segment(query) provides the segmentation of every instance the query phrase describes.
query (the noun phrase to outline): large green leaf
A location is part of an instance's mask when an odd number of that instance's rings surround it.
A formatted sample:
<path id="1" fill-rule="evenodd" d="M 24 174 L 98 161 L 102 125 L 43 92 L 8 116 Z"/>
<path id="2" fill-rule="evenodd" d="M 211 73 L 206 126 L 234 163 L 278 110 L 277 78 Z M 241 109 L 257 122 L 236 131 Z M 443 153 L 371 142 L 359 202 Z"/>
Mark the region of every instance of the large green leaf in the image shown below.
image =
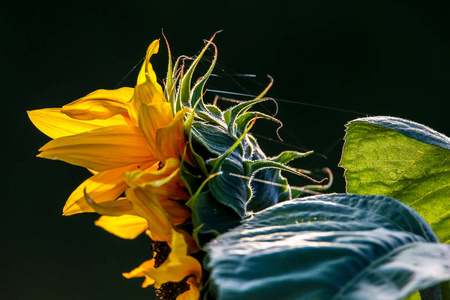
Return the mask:
<path id="1" fill-rule="evenodd" d="M 427 242 L 433 239 L 427 224 L 411 209 L 395 200 L 384 196 L 371 196 L 343 194 L 330 194 L 285 201 L 253 215 L 251 219 L 244 220 L 243 224 L 213 240 L 208 246 L 207 264 L 211 271 L 211 294 L 221 300 L 260 299 L 400 299 L 418 290 L 426 289 L 425 294 L 434 292 L 437 283 L 450 279 L 450 245 Z"/>
<path id="2" fill-rule="evenodd" d="M 381 194 L 397 199 L 413 208 L 429 223 L 441 242 L 450 243 L 450 139 L 443 135 L 423 125 L 403 119 L 388 117 L 372 117 L 353 120 L 348 124 L 342 158 L 340 165 L 346 169 L 347 192 L 361 194 Z"/>

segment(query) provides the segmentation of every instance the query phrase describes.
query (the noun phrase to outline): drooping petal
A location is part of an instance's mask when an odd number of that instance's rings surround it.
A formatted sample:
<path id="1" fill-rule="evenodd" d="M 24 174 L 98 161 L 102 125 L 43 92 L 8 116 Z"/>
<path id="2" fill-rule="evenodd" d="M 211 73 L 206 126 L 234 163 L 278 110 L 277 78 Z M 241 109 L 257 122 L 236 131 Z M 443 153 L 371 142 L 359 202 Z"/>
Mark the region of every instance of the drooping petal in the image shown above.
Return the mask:
<path id="1" fill-rule="evenodd" d="M 95 220 L 95 225 L 100 227 L 109 232 L 121 238 L 126 239 L 133 239 L 145 231 L 148 227 L 147 220 L 141 217 L 133 215 L 123 215 L 121 216 L 101 216 L 96 222 Z"/>
<path id="2" fill-rule="evenodd" d="M 138 215 L 144 218 L 148 221 L 148 227 L 152 239 L 156 241 L 163 241 L 170 242 L 172 233 L 171 230 L 172 226 L 170 222 L 169 217 L 164 209 L 152 191 L 141 186 L 133 188 L 126 189 L 126 197 L 132 202 L 134 210 L 136 211 Z"/>
<path id="3" fill-rule="evenodd" d="M 150 164 L 134 164 L 128 166 L 109 170 L 97 173 L 85 181 L 74 190 L 68 199 L 63 209 L 63 214 L 67 216 L 79 213 L 90 212 L 95 212 L 87 202 L 84 196 L 84 190 L 86 189 L 91 197 L 98 203 L 100 203 L 113 200 L 120 196 L 125 190 L 127 186 L 123 173 L 126 171 L 132 171 L 138 169 L 144 169 L 148 168 Z"/>
<path id="4" fill-rule="evenodd" d="M 151 278 L 145 275 L 144 270 L 146 270 L 154 267 L 155 260 L 151 258 L 151 260 L 146 261 L 136 268 L 130 272 L 126 273 L 122 273 L 123 276 L 128 279 L 138 277 L 145 277 L 145 279 L 142 285 L 143 288 L 147 287 L 150 285 L 154 284 L 155 281 Z"/>
<path id="5" fill-rule="evenodd" d="M 156 163 L 157 161 L 151 154 L 147 143 L 139 128 L 133 126 L 117 125 L 98 129 L 75 135 L 56 139 L 51 141 L 38 150 L 42 152 L 37 156 L 55 160 L 60 160 L 94 170 L 100 172 L 133 164 L 142 163 Z"/>
<path id="6" fill-rule="evenodd" d="M 108 126 L 121 125 L 126 125 L 127 123 L 121 115 L 117 115 L 106 120 L 97 120 L 83 121 L 74 119 L 61 112 L 61 108 L 49 108 L 45 109 L 41 109 L 27 112 L 30 119 L 35 126 L 42 132 L 51 138 L 54 139 L 62 137 L 69 136 L 85 132 Z"/>
<path id="7" fill-rule="evenodd" d="M 186 137 L 184 127 L 184 116 L 188 109 L 184 109 L 184 110 L 177 112 L 174 119 L 166 126 L 157 130 L 156 137 L 156 151 L 154 155 L 161 161 L 164 161 L 169 158 L 182 158 L 185 151 L 186 143 Z M 192 159 L 188 154 L 185 158 L 188 162 L 192 163 Z"/>
<path id="8" fill-rule="evenodd" d="M 97 203 L 91 198 L 87 192 L 85 192 L 85 196 L 86 200 L 91 207 L 99 214 L 110 216 L 119 216 L 127 214 L 133 215 L 137 213 L 134 211 L 132 203 L 126 198 L 122 197 L 115 200 L 103 202 L 101 203 Z"/>
<path id="9" fill-rule="evenodd" d="M 163 92 L 162 88 L 157 82 L 156 74 L 153 70 L 152 66 L 149 61 L 152 55 L 157 53 L 159 49 L 159 40 L 155 40 L 148 48 L 147 51 L 145 61 L 140 71 L 132 100 L 128 104 L 128 108 L 131 119 L 137 124 L 138 120 L 139 110 L 142 103 L 150 104 L 155 103 L 166 102 Z"/>
<path id="10" fill-rule="evenodd" d="M 133 88 L 124 87 L 116 90 L 105 90 L 103 89 L 95 91 L 82 98 L 63 106 L 61 111 L 72 118 L 82 120 L 87 120 L 100 119 L 104 120 L 118 114 L 122 114 L 128 117 L 127 102 L 131 100 L 134 92 Z"/>
<path id="11" fill-rule="evenodd" d="M 155 280 L 155 287 L 158 288 L 163 284 L 167 282 L 179 282 L 187 276 L 193 274 L 195 275 L 195 279 L 199 282 L 202 274 L 201 265 L 195 258 L 187 254 L 187 245 L 182 234 L 175 231 L 172 232 L 172 239 L 170 243 L 171 251 L 166 261 L 162 265 L 157 268 L 146 269 L 143 273 Z"/>
<path id="12" fill-rule="evenodd" d="M 173 118 L 171 107 L 169 103 L 165 102 L 164 103 L 144 104 L 141 105 L 139 113 L 139 126 L 147 141 L 153 155 L 157 154 L 156 153 L 156 138 L 158 129 L 162 128 L 170 124 Z"/>

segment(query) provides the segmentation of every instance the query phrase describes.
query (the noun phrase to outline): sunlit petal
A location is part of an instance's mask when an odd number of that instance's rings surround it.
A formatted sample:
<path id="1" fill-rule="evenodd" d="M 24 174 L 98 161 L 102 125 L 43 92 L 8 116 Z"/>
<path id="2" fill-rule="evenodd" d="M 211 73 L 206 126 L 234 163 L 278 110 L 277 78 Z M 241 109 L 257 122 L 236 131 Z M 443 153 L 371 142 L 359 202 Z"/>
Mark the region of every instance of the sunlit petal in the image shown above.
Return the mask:
<path id="1" fill-rule="evenodd" d="M 130 272 L 126 273 L 122 273 L 123 276 L 128 279 L 138 277 L 145 277 L 145 279 L 142 285 L 144 288 L 150 285 L 154 284 L 155 281 L 151 278 L 145 275 L 144 270 L 150 269 L 154 267 L 155 260 L 151 258 L 151 260 L 146 261 L 136 268 Z"/>
<path id="2" fill-rule="evenodd" d="M 138 163 L 156 163 L 157 161 L 151 154 L 146 141 L 139 128 L 132 126 L 118 125 L 98 129 L 75 135 L 56 139 L 51 141 L 38 150 L 42 152 L 37 156 L 50 159 L 60 160 L 94 170 L 99 172 Z"/>
<path id="3" fill-rule="evenodd" d="M 63 106 L 61 112 L 73 118 L 81 120 L 106 119 L 118 114 L 122 114 L 128 116 L 128 111 L 126 103 L 131 100 L 134 92 L 133 88 L 124 87 L 116 90 L 103 90 L 103 89 L 95 91 L 82 98 Z"/>
<path id="4" fill-rule="evenodd" d="M 126 214 L 136 214 L 136 212 L 134 211 L 132 203 L 126 198 L 122 197 L 115 200 L 103 202 L 101 203 L 97 203 L 91 198 L 86 191 L 85 196 L 86 200 L 91 207 L 98 213 L 103 215 L 112 216 L 120 216 Z"/>
<path id="5" fill-rule="evenodd" d="M 184 184 L 179 174 L 179 166 L 180 162 L 178 160 L 171 158 L 166 163 L 162 169 L 151 172 L 138 170 L 131 172 L 125 172 L 124 175 L 126 181 L 129 186 L 135 187 L 140 185 L 150 190 L 154 193 L 166 212 L 169 214 L 172 224 L 177 225 L 183 223 L 190 215 L 190 211 L 183 205 L 173 200 L 188 200 L 190 196 L 184 188 Z"/>
<path id="6" fill-rule="evenodd" d="M 176 299 L 177 300 L 196 300 L 200 299 L 200 293 L 198 287 L 199 284 L 198 283 L 194 278 L 189 278 L 187 281 L 188 285 L 189 283 L 190 288 L 189 290 L 179 295 Z"/>
<path id="7" fill-rule="evenodd" d="M 152 239 L 156 241 L 162 241 L 171 242 L 171 230 L 172 226 L 168 215 L 152 191 L 143 187 L 139 186 L 134 188 L 130 188 L 126 190 L 126 197 L 132 202 L 134 210 L 136 211 L 138 215 L 145 218 L 148 222 L 148 226 Z"/>
<path id="8" fill-rule="evenodd" d="M 81 133 L 89 131 L 108 126 L 121 125 L 127 124 L 122 115 L 117 115 L 106 120 L 97 120 L 83 121 L 74 119 L 61 112 L 61 108 L 48 108 L 46 109 L 42 109 L 30 111 L 27 112 L 30 119 L 35 126 L 42 132 L 51 138 L 54 139 Z"/>
<path id="9" fill-rule="evenodd" d="M 117 236 L 126 239 L 133 239 L 145 231 L 148 227 L 147 220 L 141 217 L 132 215 L 124 215 L 120 216 L 101 216 L 94 224 Z"/>
<path id="10" fill-rule="evenodd" d="M 84 195 L 84 190 L 89 191 L 89 195 L 99 203 L 113 200 L 120 196 L 126 190 L 126 185 L 122 172 L 137 168 L 140 165 L 135 165 L 106 171 L 95 174 L 86 180 L 73 191 L 66 203 L 63 209 L 63 214 L 67 216 L 79 213 L 88 212 L 95 212 L 86 201 Z"/>
<path id="11" fill-rule="evenodd" d="M 196 242 L 192 236 L 187 232 L 181 229 L 177 228 L 174 230 L 182 234 L 188 247 L 188 252 L 191 253 L 195 253 L 199 251 L 200 250 Z"/>
<path id="12" fill-rule="evenodd" d="M 136 125 L 138 121 L 139 109 L 141 104 L 144 103 L 148 104 L 162 102 L 166 102 L 163 92 L 162 88 L 157 82 L 156 75 L 149 61 L 152 55 L 158 52 L 159 48 L 159 40 L 155 40 L 148 48 L 146 56 L 145 61 L 140 71 L 132 100 L 128 104 L 128 108 L 130 116 L 134 121 Z"/>
<path id="13" fill-rule="evenodd" d="M 178 282 L 190 274 L 195 274 L 196 280 L 200 280 L 201 276 L 201 267 L 200 262 L 191 256 L 187 255 L 187 245 L 182 234 L 175 231 L 173 231 L 171 243 L 170 242 L 171 251 L 167 260 L 160 267 L 149 269 L 144 271 L 145 274 L 155 280 L 155 287 L 158 288 L 164 283 L 169 282 Z"/>
<path id="14" fill-rule="evenodd" d="M 135 187 L 144 184 L 151 183 L 156 186 L 157 185 L 159 186 L 164 184 L 174 176 L 174 172 L 178 173 L 179 168 L 180 164 L 179 160 L 175 159 L 169 159 L 162 168 L 154 171 L 145 171 L 137 170 L 130 172 L 125 172 L 124 176 L 127 183 L 130 187 Z"/>
<path id="15" fill-rule="evenodd" d="M 166 126 L 157 130 L 155 141 L 156 139 L 156 151 L 154 155 L 161 161 L 164 161 L 169 158 L 182 158 L 183 156 L 186 144 L 186 140 L 184 128 L 184 116 L 187 111 L 187 109 L 178 112 L 173 120 Z M 192 159 L 189 160 L 192 162 Z"/>
<path id="16" fill-rule="evenodd" d="M 165 103 L 157 103 L 148 105 L 143 103 L 140 108 L 139 115 L 139 125 L 149 145 L 151 153 L 155 155 L 156 151 L 156 147 L 155 143 L 158 129 L 162 128 L 170 124 L 173 118 L 171 107 L 169 103 L 163 102 Z"/>

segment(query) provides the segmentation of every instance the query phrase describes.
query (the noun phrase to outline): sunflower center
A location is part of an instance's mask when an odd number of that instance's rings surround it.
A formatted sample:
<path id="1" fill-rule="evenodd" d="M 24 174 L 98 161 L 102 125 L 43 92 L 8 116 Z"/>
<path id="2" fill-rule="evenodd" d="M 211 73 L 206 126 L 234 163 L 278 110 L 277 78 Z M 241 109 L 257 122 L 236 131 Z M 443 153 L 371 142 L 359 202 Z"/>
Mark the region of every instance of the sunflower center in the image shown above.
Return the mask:
<path id="1" fill-rule="evenodd" d="M 180 282 L 169 282 L 162 284 L 160 288 L 156 290 L 156 292 L 157 300 L 174 300 L 181 294 L 189 290 L 190 286 L 187 282 L 188 279 L 195 276 L 191 274 L 182 279 Z"/>
<path id="2" fill-rule="evenodd" d="M 171 249 L 167 242 L 162 242 L 156 241 L 151 244 L 152 249 L 155 253 L 154 258 L 155 261 L 154 266 L 156 268 L 162 265 L 167 259 L 171 251 Z"/>

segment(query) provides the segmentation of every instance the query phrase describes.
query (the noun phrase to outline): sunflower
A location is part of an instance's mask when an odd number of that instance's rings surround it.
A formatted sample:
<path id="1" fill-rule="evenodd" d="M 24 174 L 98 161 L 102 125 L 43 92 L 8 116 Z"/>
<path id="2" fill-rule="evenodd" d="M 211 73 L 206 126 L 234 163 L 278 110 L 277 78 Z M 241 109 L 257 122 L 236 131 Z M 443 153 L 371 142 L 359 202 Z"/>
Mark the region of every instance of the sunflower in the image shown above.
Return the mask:
<path id="1" fill-rule="evenodd" d="M 145 231 L 155 243 L 166 243 L 170 253 L 160 262 L 161 266 L 147 262 L 142 265 L 151 265 L 150 269 L 145 269 L 146 283 L 151 282 L 163 292 L 168 290 L 164 285 L 169 281 L 182 281 L 191 295 L 196 293 L 201 277 L 201 264 L 187 253 L 199 250 L 190 235 L 181 229 L 175 230 L 174 226 L 184 223 L 190 216 L 190 211 L 182 202 L 187 201 L 190 197 L 180 176 L 180 162 L 185 160 L 192 163 L 186 144 L 184 118 L 189 109 L 183 108 L 175 112 L 166 98 L 150 63 L 151 56 L 159 51 L 159 40 L 155 40 L 148 48 L 145 60 L 139 73 L 135 88 L 122 88 L 114 90 L 97 90 L 82 98 L 59 108 L 52 108 L 30 111 L 28 115 L 35 126 L 44 133 L 53 139 L 41 148 L 38 157 L 63 161 L 86 168 L 94 174 L 81 184 L 70 196 L 63 209 L 64 216 L 87 212 L 96 212 L 103 215 L 96 221 L 96 225 L 122 238 L 132 239 Z M 178 269 L 180 264 L 192 271 L 185 274 Z M 125 192 L 125 197 L 120 196 Z"/>
<path id="2" fill-rule="evenodd" d="M 157 83 L 155 73 L 149 61 L 151 56 L 158 52 L 159 40 L 155 40 L 148 48 L 145 61 L 141 68 L 135 88 L 122 88 L 115 90 L 98 90 L 61 108 L 52 108 L 29 111 L 28 115 L 35 126 L 45 134 L 53 139 L 41 148 L 38 157 L 63 161 L 89 169 L 94 175 L 82 183 L 70 196 L 63 209 L 64 216 L 78 213 L 94 211 L 86 201 L 83 192 L 87 188 L 91 197 L 98 203 L 115 200 L 124 192 L 127 186 L 123 173 L 138 170 L 157 170 L 159 163 L 171 158 L 180 159 L 184 152 L 186 143 L 183 120 L 186 110 L 181 110 L 174 116 L 170 105 L 166 100 L 161 86 Z"/>

